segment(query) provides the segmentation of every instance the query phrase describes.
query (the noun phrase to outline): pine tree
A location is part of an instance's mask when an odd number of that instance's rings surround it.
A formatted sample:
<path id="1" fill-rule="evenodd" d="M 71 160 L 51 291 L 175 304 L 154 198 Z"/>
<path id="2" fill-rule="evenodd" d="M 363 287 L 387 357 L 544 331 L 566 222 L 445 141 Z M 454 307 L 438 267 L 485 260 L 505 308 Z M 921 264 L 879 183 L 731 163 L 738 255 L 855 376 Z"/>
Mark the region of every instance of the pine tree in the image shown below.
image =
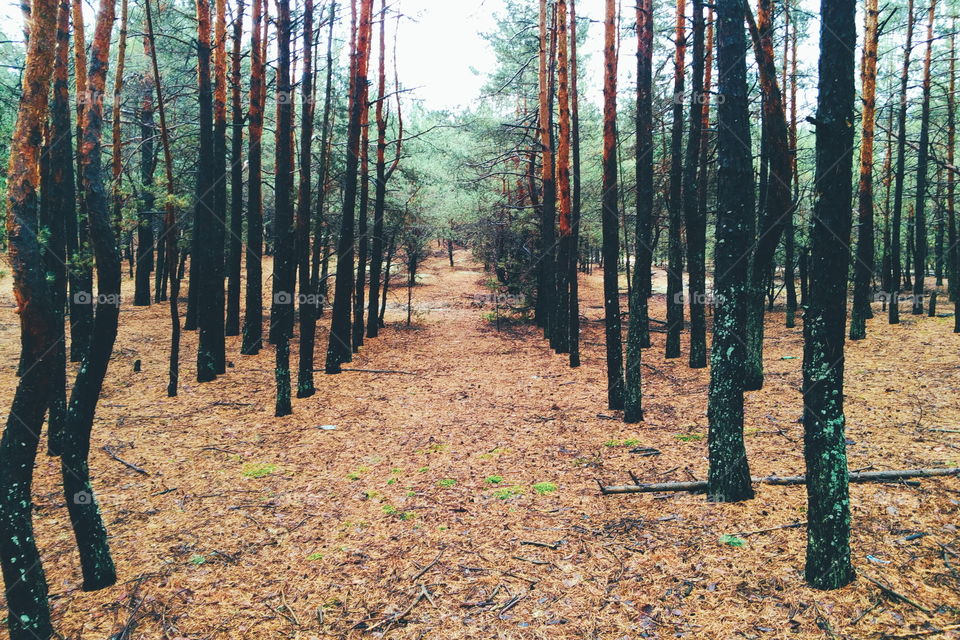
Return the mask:
<path id="1" fill-rule="evenodd" d="M 854 51 L 856 40 L 854 0 L 824 0 L 821 7 L 819 79 L 816 124 L 816 179 L 819 195 L 816 202 L 811 230 L 811 272 L 818 275 L 811 279 L 804 320 L 803 415 L 808 505 L 806 580 L 813 587 L 823 589 L 839 588 L 855 579 L 849 549 L 850 518 L 843 396 L 844 348 L 852 193 L 852 170 L 854 134 Z"/>
<path id="2" fill-rule="evenodd" d="M 738 0 L 717 0 L 717 42 L 718 92 L 725 97 L 717 107 L 718 155 L 717 217 L 715 236 L 714 273 L 715 311 L 708 400 L 709 499 L 721 502 L 749 499 L 754 496 L 743 438 L 743 390 L 746 355 L 745 349 L 746 297 L 749 276 L 746 261 L 751 241 L 749 232 L 754 214 L 754 178 L 751 154 L 751 139 L 744 53 L 746 46 L 743 5 Z"/>
<path id="3" fill-rule="evenodd" d="M 606 352 L 608 392 L 608 408 L 616 410 L 624 409 L 624 381 L 619 290 L 619 236 L 617 154 L 616 150 L 617 130 L 617 90 L 617 19 L 614 0 L 606 0 L 605 7 L 603 140 L 603 175 L 601 205 L 603 248 L 603 276 Z"/>

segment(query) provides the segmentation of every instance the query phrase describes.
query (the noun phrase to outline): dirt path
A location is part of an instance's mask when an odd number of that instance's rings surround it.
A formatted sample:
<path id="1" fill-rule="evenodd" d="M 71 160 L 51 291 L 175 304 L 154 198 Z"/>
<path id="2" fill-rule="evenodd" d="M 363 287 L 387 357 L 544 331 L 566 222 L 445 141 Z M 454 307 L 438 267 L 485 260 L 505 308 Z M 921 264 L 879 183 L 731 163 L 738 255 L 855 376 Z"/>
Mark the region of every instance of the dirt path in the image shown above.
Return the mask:
<path id="1" fill-rule="evenodd" d="M 196 335 L 186 335 L 181 398 L 165 398 L 166 307 L 124 308 L 119 341 L 95 429 L 92 465 L 122 583 L 101 593 L 83 594 L 54 459 L 38 463 L 36 522 L 59 630 L 69 639 L 102 639 L 131 626 L 130 638 L 221 639 L 386 637 L 397 638 L 821 638 L 826 619 L 834 631 L 864 637 L 926 622 L 924 615 L 907 605 L 888 602 L 853 625 L 851 620 L 876 601 L 877 589 L 865 581 L 836 593 L 815 592 L 802 586 L 804 529 L 786 529 L 747 538 L 741 547 L 720 543 L 720 536 L 804 521 L 804 489 L 763 487 L 754 501 L 738 505 L 707 505 L 700 496 L 600 498 L 595 480 L 625 481 L 628 469 L 649 480 L 705 478 L 707 372 L 662 359 L 662 334 L 644 357 L 646 423 L 630 427 L 607 417 L 600 314 L 600 271 L 584 279 L 584 366 L 573 371 L 529 328 L 497 332 L 473 301 L 486 277 L 462 250 L 452 270 L 440 254 L 429 259 L 415 293 L 415 327 L 403 328 L 405 290 L 394 290 L 383 337 L 367 344 L 349 367 L 414 373 L 317 375 L 318 395 L 295 403 L 292 417 L 273 419 L 273 353 L 240 358 L 236 338 L 227 347 L 234 365 L 220 381 L 202 386 L 192 382 Z M 871 322 L 871 339 L 851 346 L 847 369 L 851 468 L 935 466 L 960 461 L 960 436 L 926 430 L 960 424 L 960 377 L 950 319 L 907 318 L 899 328 Z M 916 488 L 879 485 L 854 486 L 855 561 L 863 570 L 937 611 L 933 620 L 944 625 L 956 619 L 959 582 L 944 564 L 942 544 L 956 544 L 959 481 L 945 478 Z M 768 323 L 767 388 L 749 395 L 747 442 L 754 473 L 802 472 L 799 383 L 800 329 L 784 330 L 779 312 Z M 3 301 L 0 353 L 6 407 L 13 390 L 18 334 L 7 296 Z M 103 445 L 150 474 L 140 475 L 106 456 Z M 636 446 L 656 447 L 662 455 L 643 458 L 629 452 Z M 326 343 L 326 317 L 318 341 L 318 354 Z M 133 360 L 142 359 L 144 372 L 132 374 Z"/>

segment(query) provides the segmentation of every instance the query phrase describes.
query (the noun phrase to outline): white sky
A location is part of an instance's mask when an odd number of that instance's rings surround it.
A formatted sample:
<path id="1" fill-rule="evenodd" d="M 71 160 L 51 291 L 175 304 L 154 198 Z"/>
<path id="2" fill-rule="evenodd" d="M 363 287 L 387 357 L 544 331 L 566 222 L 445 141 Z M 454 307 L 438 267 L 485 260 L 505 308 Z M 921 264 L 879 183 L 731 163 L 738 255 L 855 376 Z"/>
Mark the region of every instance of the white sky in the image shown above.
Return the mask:
<path id="1" fill-rule="evenodd" d="M 421 100 L 427 108 L 455 110 L 476 104 L 486 79 L 485 73 L 495 66 L 495 55 L 480 34 L 495 30 L 495 16 L 504 12 L 504 0 L 389 0 L 408 18 L 401 21 L 398 45 L 398 60 L 401 82 L 406 88 L 415 90 L 412 97 Z M 599 104 L 601 100 L 599 81 L 602 53 L 604 0 L 577 0 L 577 15 L 591 20 L 586 42 L 580 53 L 583 60 L 589 55 L 589 62 L 581 68 L 583 98 Z M 21 35 L 22 16 L 18 0 L 0 0 L 0 23 L 7 37 L 15 39 Z M 621 82 L 632 82 L 632 74 L 635 67 L 635 38 L 626 37 L 621 44 Z M 810 37 L 803 43 L 801 55 L 816 57 L 816 26 L 811 24 Z M 623 24 L 632 24 L 634 4 L 632 0 L 620 0 Z M 817 0 L 801 0 L 801 7 L 815 14 L 819 8 Z M 341 18 L 349 15 L 348 0 L 339 0 Z M 89 26 L 93 24 L 93 0 L 86 0 Z M 392 32 L 397 23 L 391 19 L 387 28 Z M 671 25 L 660 24 L 656 27 L 670 29 Z M 393 54 L 388 43 L 388 57 Z M 537 0 L 526 0 L 535 6 Z M 669 46 L 664 40 L 659 47 Z"/>

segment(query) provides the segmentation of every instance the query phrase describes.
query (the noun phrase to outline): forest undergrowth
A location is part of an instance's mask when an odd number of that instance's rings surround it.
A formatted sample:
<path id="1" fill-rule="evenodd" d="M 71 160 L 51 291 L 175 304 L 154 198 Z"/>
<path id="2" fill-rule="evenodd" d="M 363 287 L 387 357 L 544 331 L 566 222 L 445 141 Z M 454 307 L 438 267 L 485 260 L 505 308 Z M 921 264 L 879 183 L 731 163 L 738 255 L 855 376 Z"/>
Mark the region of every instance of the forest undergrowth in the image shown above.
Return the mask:
<path id="1" fill-rule="evenodd" d="M 957 530 L 960 479 L 939 477 L 916 484 L 852 484 L 854 584 L 830 593 L 808 588 L 803 579 L 806 495 L 803 487 L 758 486 L 756 500 L 714 505 L 685 493 L 603 497 L 596 483 L 667 482 L 706 478 L 708 369 L 691 370 L 684 359 L 663 360 L 663 333 L 655 333 L 643 367 L 645 422 L 632 426 L 597 408 L 606 405 L 601 271 L 582 276 L 583 366 L 574 370 L 526 325 L 496 328 L 476 302 L 485 294 L 483 269 L 462 249 L 452 269 L 441 251 L 426 260 L 414 296 L 414 325 L 406 329 L 406 290 L 393 288 L 386 317 L 389 339 L 369 342 L 339 376 L 317 375 L 317 395 L 296 402 L 292 417 L 273 418 L 273 352 L 239 356 L 239 338 L 228 338 L 228 373 L 211 384 L 197 385 L 188 375 L 177 398 L 166 398 L 167 323 L 165 306 L 125 307 L 93 434 L 91 466 L 120 578 L 116 587 L 83 593 L 56 458 L 38 459 L 34 522 L 49 582 L 54 625 L 69 639 L 458 638 L 841 638 L 960 637 L 960 534 Z M 850 470 L 960 466 L 960 370 L 955 361 L 951 317 L 902 316 L 901 325 L 888 325 L 878 312 L 866 340 L 847 343 L 845 389 Z M 802 328 L 785 329 L 781 308 L 766 315 L 765 388 L 746 394 L 746 444 L 753 475 L 803 474 L 801 409 Z M 19 353 L 18 327 L 7 277 L 0 300 L 3 404 L 10 405 Z M 651 303 L 652 318 L 664 321 L 663 293 Z M 197 335 L 185 333 L 184 358 L 195 352 Z M 324 345 L 330 316 L 324 316 L 317 342 Z"/>

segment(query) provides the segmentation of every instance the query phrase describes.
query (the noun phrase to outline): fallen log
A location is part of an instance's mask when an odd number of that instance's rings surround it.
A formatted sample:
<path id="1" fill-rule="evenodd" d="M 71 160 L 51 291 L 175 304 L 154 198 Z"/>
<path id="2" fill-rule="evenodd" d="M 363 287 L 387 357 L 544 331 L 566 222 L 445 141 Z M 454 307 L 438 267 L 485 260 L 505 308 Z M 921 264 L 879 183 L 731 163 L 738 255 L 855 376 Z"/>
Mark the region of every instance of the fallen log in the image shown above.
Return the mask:
<path id="1" fill-rule="evenodd" d="M 849 483 L 860 483 L 898 481 L 913 478 L 960 475 L 960 468 L 945 468 L 941 469 L 917 469 L 862 472 L 850 472 L 849 477 Z M 705 481 L 691 481 L 689 482 L 675 482 L 605 486 L 601 483 L 600 488 L 602 495 L 608 495 L 638 493 L 677 492 L 706 492 L 709 484 Z M 801 485 L 807 483 L 804 475 L 798 476 L 781 476 L 753 477 L 751 481 L 757 484 L 780 485 Z"/>

